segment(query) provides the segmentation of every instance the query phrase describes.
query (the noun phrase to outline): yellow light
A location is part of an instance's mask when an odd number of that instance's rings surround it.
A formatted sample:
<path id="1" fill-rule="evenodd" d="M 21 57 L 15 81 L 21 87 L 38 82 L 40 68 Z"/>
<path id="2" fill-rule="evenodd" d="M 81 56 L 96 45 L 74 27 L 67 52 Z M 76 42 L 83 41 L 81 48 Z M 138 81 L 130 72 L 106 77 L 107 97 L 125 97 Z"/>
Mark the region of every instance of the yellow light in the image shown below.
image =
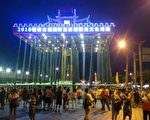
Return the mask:
<path id="1" fill-rule="evenodd" d="M 123 41 L 119 41 L 119 44 L 118 44 L 120 48 L 124 48 L 126 44 L 125 41 L 121 40 Z"/>

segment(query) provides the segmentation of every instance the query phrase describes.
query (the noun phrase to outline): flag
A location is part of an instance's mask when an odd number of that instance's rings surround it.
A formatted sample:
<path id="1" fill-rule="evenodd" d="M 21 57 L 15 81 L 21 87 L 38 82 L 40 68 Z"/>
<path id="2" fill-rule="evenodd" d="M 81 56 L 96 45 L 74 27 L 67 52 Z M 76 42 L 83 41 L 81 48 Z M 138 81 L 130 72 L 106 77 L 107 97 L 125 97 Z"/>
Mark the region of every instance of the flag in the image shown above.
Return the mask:
<path id="1" fill-rule="evenodd" d="M 119 84 L 119 76 L 117 71 L 116 74 L 116 84 Z"/>

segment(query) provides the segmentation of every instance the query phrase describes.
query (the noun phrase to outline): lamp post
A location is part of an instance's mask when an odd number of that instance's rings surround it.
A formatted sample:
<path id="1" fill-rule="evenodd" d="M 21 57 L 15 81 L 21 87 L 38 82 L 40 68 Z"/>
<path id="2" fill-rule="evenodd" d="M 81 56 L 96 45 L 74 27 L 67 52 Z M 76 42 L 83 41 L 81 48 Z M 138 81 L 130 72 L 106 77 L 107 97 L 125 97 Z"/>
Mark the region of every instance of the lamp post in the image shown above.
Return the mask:
<path id="1" fill-rule="evenodd" d="M 128 83 L 128 81 L 129 71 L 128 73 L 129 69 L 129 62 L 128 58 L 129 60 L 128 51 L 127 49 L 126 53 L 127 51 L 126 56 L 126 71 L 125 69 L 126 74 L 125 85 L 127 90 Z M 125 40 L 121 40 L 121 42 L 120 40 L 118 44 L 119 48 L 121 48 L 122 49 L 126 47 L 126 43 Z"/>

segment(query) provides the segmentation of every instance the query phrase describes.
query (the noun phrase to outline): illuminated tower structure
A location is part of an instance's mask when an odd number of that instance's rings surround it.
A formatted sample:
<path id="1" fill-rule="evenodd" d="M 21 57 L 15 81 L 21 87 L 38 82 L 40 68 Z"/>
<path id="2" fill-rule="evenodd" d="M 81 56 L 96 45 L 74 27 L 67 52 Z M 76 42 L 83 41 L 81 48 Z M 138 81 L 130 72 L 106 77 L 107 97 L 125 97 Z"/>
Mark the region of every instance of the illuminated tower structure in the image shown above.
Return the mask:
<path id="1" fill-rule="evenodd" d="M 61 81 L 71 80 L 74 85 L 81 80 L 85 80 L 91 84 L 93 80 L 95 71 L 98 77 L 97 78 L 98 81 L 101 81 L 101 83 L 111 82 L 111 70 L 109 54 L 109 44 L 113 37 L 113 33 L 114 23 L 94 23 L 90 22 L 90 15 L 87 17 L 79 20 L 76 14 L 76 10 L 74 9 L 71 16 L 62 16 L 60 10 L 58 10 L 58 14 L 54 19 L 48 16 L 48 23 L 41 23 L 37 24 L 37 23 L 31 24 L 33 23 L 26 24 L 18 23 L 20 24 L 15 23 L 13 27 L 13 31 L 16 36 L 20 38 L 20 42 L 18 52 L 17 62 L 16 67 L 16 71 L 21 68 L 22 72 L 21 83 L 27 82 L 28 84 L 33 82 L 36 86 L 37 83 L 47 83 L 52 85 L 57 84 Z M 27 76 L 24 75 L 25 71 L 29 71 L 30 74 Z M 25 49 L 21 49 L 23 45 Z M 23 56 L 21 56 L 21 52 L 23 52 Z"/>

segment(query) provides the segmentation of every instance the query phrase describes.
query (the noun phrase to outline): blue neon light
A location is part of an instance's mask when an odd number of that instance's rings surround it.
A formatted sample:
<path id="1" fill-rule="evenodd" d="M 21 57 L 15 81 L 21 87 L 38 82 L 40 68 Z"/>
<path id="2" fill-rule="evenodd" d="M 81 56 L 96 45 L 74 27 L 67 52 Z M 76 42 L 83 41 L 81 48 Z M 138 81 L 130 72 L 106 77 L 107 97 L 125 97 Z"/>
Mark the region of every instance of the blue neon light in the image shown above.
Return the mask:
<path id="1" fill-rule="evenodd" d="M 21 24 L 17 25 L 15 24 L 14 28 L 18 30 L 14 31 L 19 33 L 26 32 L 35 32 L 33 33 L 38 32 L 36 33 L 45 32 L 52 33 L 71 32 L 69 33 L 74 32 L 84 32 L 82 33 L 87 32 L 92 32 L 90 33 L 96 32 L 111 32 L 111 28 L 115 26 L 114 25 L 113 23 L 107 24 L 109 23 L 102 24 L 104 23 L 97 24 L 99 23 L 91 23 L 89 24 L 85 23 L 81 23 L 69 24 L 71 25 L 67 24 L 60 24 L 54 23 L 56 24 L 52 24 L 44 25 L 40 24 L 35 26 L 31 24 L 27 25 L 28 24 L 22 24 L 24 25 Z"/>

